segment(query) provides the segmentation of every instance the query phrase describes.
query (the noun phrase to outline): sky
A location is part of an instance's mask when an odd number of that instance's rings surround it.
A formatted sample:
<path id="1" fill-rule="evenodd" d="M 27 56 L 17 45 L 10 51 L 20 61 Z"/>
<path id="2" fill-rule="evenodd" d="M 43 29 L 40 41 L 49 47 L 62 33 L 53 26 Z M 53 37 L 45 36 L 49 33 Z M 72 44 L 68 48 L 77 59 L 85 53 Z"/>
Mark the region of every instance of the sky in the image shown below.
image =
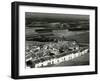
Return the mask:
<path id="1" fill-rule="evenodd" d="M 47 20 L 51 21 L 49 20 L 54 21 L 54 20 L 57 21 L 62 21 L 75 20 L 89 20 L 89 15 L 81 15 L 67 14 L 58 14 L 54 13 L 56 14 L 48 13 L 36 13 L 30 12 L 26 12 L 25 14 L 25 18 L 30 18 L 34 20 L 42 20 L 49 21 Z"/>

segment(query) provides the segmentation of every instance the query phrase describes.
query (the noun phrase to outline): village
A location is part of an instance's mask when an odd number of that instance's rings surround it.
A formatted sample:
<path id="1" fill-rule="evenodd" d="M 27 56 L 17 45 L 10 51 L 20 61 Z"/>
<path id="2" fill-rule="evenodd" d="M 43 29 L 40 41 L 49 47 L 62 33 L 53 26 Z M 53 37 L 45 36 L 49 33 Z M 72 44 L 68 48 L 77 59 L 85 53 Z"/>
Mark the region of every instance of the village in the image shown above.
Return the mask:
<path id="1" fill-rule="evenodd" d="M 50 42 L 38 45 L 27 46 L 26 49 L 26 54 L 25 56 L 27 57 L 25 57 L 27 68 L 35 68 L 46 67 L 51 65 L 58 64 L 62 62 L 71 60 L 75 58 L 83 55 L 89 52 L 89 48 L 88 46 L 80 47 L 76 41 L 74 40 L 69 40 L 71 41 L 66 41 Z"/>

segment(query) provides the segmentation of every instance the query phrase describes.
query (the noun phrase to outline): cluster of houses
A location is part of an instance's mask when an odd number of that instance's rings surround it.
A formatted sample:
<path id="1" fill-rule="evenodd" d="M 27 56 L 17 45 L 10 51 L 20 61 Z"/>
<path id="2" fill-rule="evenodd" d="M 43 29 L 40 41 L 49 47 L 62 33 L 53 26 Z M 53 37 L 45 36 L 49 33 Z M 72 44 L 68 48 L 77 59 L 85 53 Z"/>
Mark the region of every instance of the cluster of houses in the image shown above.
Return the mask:
<path id="1" fill-rule="evenodd" d="M 45 67 L 49 65 L 58 64 L 65 61 L 68 61 L 75 58 L 85 54 L 89 52 L 89 48 L 88 47 L 86 48 L 87 47 L 79 49 L 79 47 L 74 40 L 72 43 L 71 41 L 69 45 L 67 40 L 66 42 L 61 43 L 63 42 L 59 42 L 56 44 L 47 44 L 42 47 L 43 48 L 39 47 L 34 47 L 34 50 L 33 48 L 28 52 L 26 52 L 26 61 L 27 67 L 32 68 L 34 68 Z M 65 48 L 61 49 L 60 50 L 61 46 L 60 48 L 61 45 Z M 69 48 L 67 47 L 68 45 L 69 47 Z M 63 46 L 65 45 L 66 47 Z M 37 52 L 34 52 L 35 51 Z"/>
<path id="2" fill-rule="evenodd" d="M 67 54 L 62 56 L 57 56 L 54 58 L 46 57 L 48 58 L 43 58 L 38 60 L 32 61 L 33 63 L 32 67 L 39 68 L 40 67 L 44 67 L 49 65 L 58 64 L 62 62 L 71 60 L 75 58 L 83 55 L 89 52 L 89 49 L 84 49 L 84 50 L 76 52 L 77 53 L 70 53 L 68 56 Z"/>

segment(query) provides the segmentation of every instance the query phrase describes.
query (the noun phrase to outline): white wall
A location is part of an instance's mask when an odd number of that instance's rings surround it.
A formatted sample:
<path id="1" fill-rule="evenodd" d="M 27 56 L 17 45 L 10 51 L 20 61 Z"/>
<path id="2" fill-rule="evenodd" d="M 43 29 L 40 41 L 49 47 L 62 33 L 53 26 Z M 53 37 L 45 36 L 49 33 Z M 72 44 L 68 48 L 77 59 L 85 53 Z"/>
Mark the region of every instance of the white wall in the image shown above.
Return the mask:
<path id="1" fill-rule="evenodd" d="M 0 52 L 1 50 L 0 55 L 1 55 L 0 58 L 0 81 L 10 81 L 14 80 L 10 78 L 10 70 L 11 66 L 10 68 L 11 62 L 10 64 L 11 60 L 10 61 L 11 57 L 11 2 L 15 0 L 1 0 L 0 3 Z M 100 5 L 100 0 L 20 0 L 23 1 L 37 2 L 52 3 L 65 4 L 80 5 L 94 6 L 98 6 L 99 8 L 98 10 L 100 10 Z M 93 80 L 98 81 L 100 80 L 100 74 L 96 75 L 90 75 L 74 76 L 70 76 L 62 77 L 44 78 L 34 79 L 35 80 L 40 81 L 48 81 L 46 80 L 50 81 L 52 80 L 53 81 L 95 81 Z M 26 79 L 26 81 L 32 81 L 34 80 L 33 79 Z M 99 23 L 100 19 L 100 15 L 97 17 L 99 18 L 98 21 Z M 99 12 L 98 14 L 100 14 L 100 11 Z M 98 29 L 99 31 L 100 29 L 100 28 Z M 98 46 L 100 44 L 99 42 Z M 99 58 L 100 56 L 100 55 L 98 56 Z M 100 42 L 100 37 L 99 40 Z M 100 62 L 100 57 L 99 60 Z M 100 63 L 99 66 L 100 68 Z M 100 27 L 100 24 L 99 25 Z M 99 33 L 100 35 L 100 32 Z M 99 52 L 100 54 L 100 51 Z"/>

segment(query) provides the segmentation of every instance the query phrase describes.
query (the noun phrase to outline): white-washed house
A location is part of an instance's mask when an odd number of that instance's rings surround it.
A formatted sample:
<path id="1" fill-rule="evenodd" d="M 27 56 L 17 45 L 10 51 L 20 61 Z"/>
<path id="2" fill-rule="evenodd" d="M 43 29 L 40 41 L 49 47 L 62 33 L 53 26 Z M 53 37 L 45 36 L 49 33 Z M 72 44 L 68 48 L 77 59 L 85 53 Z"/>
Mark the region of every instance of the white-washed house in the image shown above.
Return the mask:
<path id="1" fill-rule="evenodd" d="M 85 51 L 86 54 L 88 51 L 88 49 L 83 50 Z"/>
<path id="2" fill-rule="evenodd" d="M 66 62 L 68 60 L 68 56 L 66 54 L 65 59 Z"/>
<path id="3" fill-rule="evenodd" d="M 52 62 L 49 63 L 54 64 L 54 59 L 49 60 Z"/>
<path id="4" fill-rule="evenodd" d="M 63 61 L 63 57 L 58 58 L 60 63 L 61 62 Z"/>
<path id="5" fill-rule="evenodd" d="M 41 63 L 38 63 L 38 67 L 41 67 L 43 63 L 39 62 Z"/>
<path id="6" fill-rule="evenodd" d="M 54 64 L 57 64 L 57 58 L 54 58 Z"/>
<path id="7" fill-rule="evenodd" d="M 47 66 L 48 65 L 48 61 L 44 61 L 42 64 L 44 65 L 42 66 Z"/>
<path id="8" fill-rule="evenodd" d="M 72 52 L 71 56 L 72 60 L 74 58 L 74 54 Z"/>
<path id="9" fill-rule="evenodd" d="M 39 66 L 39 64 L 37 62 L 35 65 L 35 68 L 38 68 Z"/>
<path id="10" fill-rule="evenodd" d="M 65 56 L 63 56 L 62 59 L 62 61 L 65 61 Z"/>
<path id="11" fill-rule="evenodd" d="M 84 49 L 81 53 L 82 53 L 83 56 L 85 53 Z"/>
<path id="12" fill-rule="evenodd" d="M 70 60 L 70 55 L 67 55 L 67 59 Z"/>
<path id="13" fill-rule="evenodd" d="M 75 53 L 76 57 L 80 56 L 79 55 L 79 53 Z"/>

